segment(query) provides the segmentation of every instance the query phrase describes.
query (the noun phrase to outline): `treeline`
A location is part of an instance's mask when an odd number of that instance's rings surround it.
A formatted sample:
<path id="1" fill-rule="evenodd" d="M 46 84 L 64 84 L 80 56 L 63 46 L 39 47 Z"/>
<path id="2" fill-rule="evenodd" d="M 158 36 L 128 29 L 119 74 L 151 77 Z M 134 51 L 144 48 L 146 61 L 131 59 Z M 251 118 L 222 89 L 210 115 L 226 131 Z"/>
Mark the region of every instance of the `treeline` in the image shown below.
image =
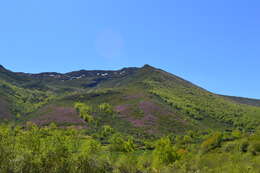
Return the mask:
<path id="1" fill-rule="evenodd" d="M 243 172 L 258 173 L 260 169 L 260 132 L 249 134 L 236 130 L 232 132 L 210 132 L 206 134 L 191 131 L 186 134 L 181 136 L 172 134 L 158 139 L 138 139 L 118 132 L 108 125 L 104 126 L 94 134 L 87 135 L 88 129 L 84 130 L 77 130 L 72 127 L 65 129 L 57 128 L 55 124 L 45 127 L 38 127 L 30 122 L 24 127 L 5 125 L 0 125 L 0 173 L 66 173 L 64 172 L 76 173 L 146 173 L 199 172 L 205 173 L 212 172 Z"/>

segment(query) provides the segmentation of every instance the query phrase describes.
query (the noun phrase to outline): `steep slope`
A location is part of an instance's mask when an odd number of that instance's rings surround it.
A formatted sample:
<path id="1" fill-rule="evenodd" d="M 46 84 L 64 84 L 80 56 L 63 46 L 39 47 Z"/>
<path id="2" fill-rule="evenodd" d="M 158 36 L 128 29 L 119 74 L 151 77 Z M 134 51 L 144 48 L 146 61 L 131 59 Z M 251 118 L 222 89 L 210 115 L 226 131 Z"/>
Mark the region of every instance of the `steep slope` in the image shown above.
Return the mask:
<path id="1" fill-rule="evenodd" d="M 43 105 L 49 102 L 53 97 L 51 93 L 49 92 L 45 92 L 37 90 L 33 90 L 20 87 L 13 84 L 12 83 L 1 80 L 0 81 L 0 112 L 2 117 L 5 117 L 11 120 L 19 119 L 20 117 L 24 116 L 29 113 L 34 111 L 41 107 Z"/>
<path id="2" fill-rule="evenodd" d="M 149 90 L 150 93 L 156 96 L 167 104 L 180 115 L 181 114 L 192 119 L 193 120 L 206 123 L 203 123 L 211 126 L 210 120 L 214 122 L 214 124 L 218 122 L 231 127 L 241 127 L 250 129 L 259 125 L 260 115 L 260 108 L 258 107 L 251 106 L 239 104 L 223 98 L 215 94 L 209 92 L 201 88 L 196 86 L 191 83 L 169 73 L 154 68 L 149 66 L 146 66 L 140 70 L 139 77 L 135 76 L 135 86 L 141 83 L 145 86 L 144 89 Z"/>
<path id="3" fill-rule="evenodd" d="M 258 99 L 245 98 L 241 97 L 231 96 L 227 96 L 219 95 L 221 96 L 235 102 L 236 103 L 243 104 L 247 105 L 256 106 L 260 107 L 260 100 Z"/>
<path id="4" fill-rule="evenodd" d="M 0 66 L 0 80 L 4 80 L 4 81 L 13 83 L 17 85 L 30 81 L 28 80 L 30 79 L 21 73 L 15 73 L 9 70 L 8 70 L 1 65 Z"/>
<path id="5" fill-rule="evenodd" d="M 242 128 L 247 130 L 251 130 L 260 125 L 260 107 L 257 107 L 258 101 L 251 100 L 246 102 L 236 101 L 232 98 L 215 94 L 207 91 L 181 78 L 146 64 L 143 68 L 126 68 L 115 71 L 90 71 L 82 70 L 64 74 L 56 73 L 27 74 L 23 73 L 3 72 L 8 74 L 9 78 L 4 75 L 0 76 L 2 80 L 2 86 L 0 90 L 8 101 L 4 101 L 12 106 L 11 112 L 15 115 L 22 115 L 15 118 L 20 122 L 32 121 L 40 125 L 44 125 L 54 122 L 61 126 L 75 125 L 85 128 L 97 129 L 105 125 L 109 125 L 118 130 L 126 133 L 130 133 L 138 135 L 163 135 L 171 132 L 178 133 L 183 133 L 188 130 L 199 130 L 206 131 L 212 129 L 226 130 L 234 128 Z M 95 126 L 85 122 L 78 114 L 74 108 L 75 102 L 80 102 L 91 106 L 92 110 L 91 114 L 96 122 Z M 113 116 L 101 111 L 99 105 L 103 103 L 109 103 L 113 110 Z"/>

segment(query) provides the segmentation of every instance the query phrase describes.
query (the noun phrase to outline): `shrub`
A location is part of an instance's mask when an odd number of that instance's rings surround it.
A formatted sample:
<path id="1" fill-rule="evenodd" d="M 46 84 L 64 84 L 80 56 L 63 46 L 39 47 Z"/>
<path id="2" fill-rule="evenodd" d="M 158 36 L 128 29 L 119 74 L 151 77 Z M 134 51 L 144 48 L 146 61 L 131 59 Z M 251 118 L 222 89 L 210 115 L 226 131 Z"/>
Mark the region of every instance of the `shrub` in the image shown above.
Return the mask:
<path id="1" fill-rule="evenodd" d="M 110 126 L 108 125 L 104 125 L 103 127 L 102 125 L 101 134 L 100 133 L 101 137 L 105 138 L 109 136 L 114 133 L 114 129 Z"/>
<path id="2" fill-rule="evenodd" d="M 107 103 L 103 103 L 99 105 L 99 107 L 100 111 L 105 113 L 109 115 L 113 115 L 113 110 L 111 105 Z"/>
<path id="3" fill-rule="evenodd" d="M 253 140 L 255 141 L 251 141 L 248 149 L 253 155 L 257 155 L 260 154 L 260 141 L 259 141 Z"/>
<path id="4" fill-rule="evenodd" d="M 217 132 L 215 133 L 205 140 L 201 145 L 202 151 L 205 152 L 209 151 L 217 147 L 220 147 L 220 145 L 222 141 L 222 133 Z"/>
<path id="5" fill-rule="evenodd" d="M 155 149 L 153 152 L 153 163 L 155 166 L 164 165 L 162 164 L 167 165 L 172 163 L 179 159 L 179 155 L 178 155 L 176 150 L 172 144 L 171 143 L 170 139 L 167 137 L 163 137 L 165 138 L 162 138 L 157 141 L 156 140 Z"/>
<path id="6" fill-rule="evenodd" d="M 241 137 L 242 135 L 240 131 L 239 130 L 235 130 L 233 131 L 232 132 L 232 137 L 236 139 L 242 138 Z"/>
<path id="7" fill-rule="evenodd" d="M 230 152 L 239 151 L 240 149 L 239 148 L 239 144 L 236 142 L 229 142 L 223 147 L 225 152 Z"/>
<path id="8" fill-rule="evenodd" d="M 110 150 L 113 151 L 126 152 L 130 152 L 134 151 L 135 147 L 133 140 L 131 137 L 125 137 L 128 139 L 124 139 L 124 138 L 121 134 L 117 133 L 110 137 L 112 138 L 109 139 L 110 145 Z"/>
<path id="9" fill-rule="evenodd" d="M 75 103 L 74 107 L 77 111 L 82 119 L 83 119 L 88 123 L 92 123 L 94 120 L 92 116 L 91 117 L 92 112 L 93 112 L 91 107 L 83 103 L 82 103 L 76 102 L 78 103 Z"/>
<path id="10" fill-rule="evenodd" d="M 137 161 L 137 159 L 135 157 L 135 156 L 128 154 L 123 154 L 125 155 L 120 155 L 119 159 L 117 160 L 116 167 L 116 172 L 121 173 L 138 173 L 142 171 L 138 170 Z"/>
<path id="11" fill-rule="evenodd" d="M 81 147 L 81 152 L 86 152 L 84 153 L 92 154 L 100 151 L 101 150 L 101 146 L 100 142 L 99 142 L 96 140 L 92 139 L 88 139 L 84 141 Z"/>

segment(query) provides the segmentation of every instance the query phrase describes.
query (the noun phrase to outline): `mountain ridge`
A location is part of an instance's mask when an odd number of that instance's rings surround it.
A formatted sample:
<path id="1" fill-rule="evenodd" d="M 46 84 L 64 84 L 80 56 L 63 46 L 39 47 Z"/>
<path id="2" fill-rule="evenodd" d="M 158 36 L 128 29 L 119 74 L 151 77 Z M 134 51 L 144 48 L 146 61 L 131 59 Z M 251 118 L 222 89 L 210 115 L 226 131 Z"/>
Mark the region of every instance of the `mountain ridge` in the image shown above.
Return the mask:
<path id="1" fill-rule="evenodd" d="M 81 117 L 77 113 L 74 108 L 74 104 L 80 102 L 88 105 L 93 108 L 92 117 L 102 125 L 108 124 L 120 131 L 125 131 L 125 133 L 133 133 L 150 134 L 152 133 L 160 135 L 171 132 L 180 133 L 189 130 L 204 130 L 213 128 L 220 129 L 226 129 L 243 127 L 249 130 L 253 129 L 259 125 L 259 112 L 260 114 L 259 100 L 218 95 L 210 92 L 180 77 L 149 65 L 145 65 L 142 67 L 135 67 L 123 68 L 119 70 L 82 70 L 65 73 L 47 72 L 36 74 L 23 73 L 4 70 L 0 71 L 0 91 L 3 105 L 0 101 L 0 114 L 9 116 L 2 116 L 18 123 L 24 123 L 28 121 L 32 121 L 37 124 L 44 125 L 54 122 L 62 126 L 75 125 L 85 127 L 88 123 L 84 124 Z M 109 119 L 97 109 L 102 103 L 106 103 L 110 105 L 113 110 L 115 118 Z"/>
<path id="2" fill-rule="evenodd" d="M 116 70 L 96 70 L 98 69 L 92 70 L 83 69 L 79 70 L 75 70 L 68 72 L 60 73 L 62 72 L 42 72 L 36 73 L 18 72 L 14 72 L 10 70 L 9 70 L 2 65 L 0 63 L 0 72 L 6 72 L 18 75 L 24 77 L 24 76 L 31 77 L 54 77 L 57 75 L 65 76 L 69 77 L 78 77 L 78 75 L 76 74 L 83 73 L 81 74 L 90 73 L 105 73 L 110 72 L 108 73 L 118 72 L 131 69 L 132 70 L 142 69 L 143 68 L 155 70 L 159 70 L 170 75 L 174 75 L 173 76 L 190 83 L 193 85 L 197 85 L 196 86 L 208 91 L 208 90 L 199 86 L 198 85 L 184 79 L 169 72 L 167 72 L 161 69 L 156 68 L 148 64 L 145 64 L 141 67 L 124 67 L 120 69 Z M 218 94 L 220 96 L 226 97 L 234 101 L 238 100 L 239 98 L 242 99 L 247 99 L 255 101 L 260 102 L 260 99 L 258 98 L 253 98 L 236 95 L 225 95 L 217 93 L 213 93 L 216 94 Z M 256 104 L 257 106 L 260 105 L 260 104 Z M 244 101 L 240 102 L 243 103 L 243 102 Z"/>

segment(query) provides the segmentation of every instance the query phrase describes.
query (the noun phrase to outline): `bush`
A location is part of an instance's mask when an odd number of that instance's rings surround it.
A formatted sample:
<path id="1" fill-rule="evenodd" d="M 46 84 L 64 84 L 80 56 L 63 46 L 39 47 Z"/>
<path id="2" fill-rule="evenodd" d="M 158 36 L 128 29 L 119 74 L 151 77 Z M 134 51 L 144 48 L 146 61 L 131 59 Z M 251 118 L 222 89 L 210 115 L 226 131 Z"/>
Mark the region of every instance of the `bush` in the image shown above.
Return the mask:
<path id="1" fill-rule="evenodd" d="M 218 133 L 215 133 L 204 141 L 201 145 L 201 148 L 203 152 L 207 152 L 217 147 L 220 147 L 220 145 L 222 141 L 222 135 L 223 137 L 222 133 L 216 132 Z"/>
<path id="2" fill-rule="evenodd" d="M 224 148 L 224 152 L 234 152 L 235 150 L 235 152 L 239 151 L 239 144 L 236 142 L 229 142 L 222 148 Z"/>
<path id="3" fill-rule="evenodd" d="M 139 173 L 142 171 L 138 170 L 137 162 L 137 158 L 135 158 L 135 156 L 128 154 L 123 154 L 125 155 L 120 155 L 119 159 L 117 160 L 116 167 L 116 171 L 114 172 L 123 173 Z"/>
<path id="4" fill-rule="evenodd" d="M 78 103 L 75 103 L 74 107 L 77 111 L 82 119 L 83 119 L 88 123 L 92 123 L 94 120 L 92 116 L 91 115 L 93 111 L 91 107 L 83 103 L 76 102 Z"/>
<path id="5" fill-rule="evenodd" d="M 235 131 L 232 131 L 232 136 L 234 139 L 238 139 L 241 138 L 242 134 L 241 131 L 237 130 L 233 130 Z"/>
<path id="6" fill-rule="evenodd" d="M 168 165 L 175 162 L 175 161 L 179 159 L 179 155 L 178 155 L 176 150 L 172 144 L 171 143 L 170 139 L 167 137 L 163 137 L 165 138 L 162 138 L 157 141 L 156 140 L 155 149 L 153 152 L 153 164 L 156 166 L 164 165 Z"/>
<path id="7" fill-rule="evenodd" d="M 260 154 L 260 141 L 258 141 L 254 140 L 256 141 L 251 141 L 248 149 L 253 155 L 257 155 Z"/>
<path id="8" fill-rule="evenodd" d="M 96 141 L 98 140 L 90 139 L 88 139 L 84 141 L 81 146 L 81 152 L 84 152 L 89 154 L 99 152 L 101 150 L 101 146 L 100 142 Z"/>
<path id="9" fill-rule="evenodd" d="M 99 109 L 100 111 L 105 113 L 109 115 L 113 115 L 113 110 L 111 105 L 107 103 L 103 103 L 99 105 Z"/>
<path id="10" fill-rule="evenodd" d="M 130 152 L 134 151 L 135 147 L 133 140 L 131 137 L 125 137 L 128 139 L 124 139 L 124 138 L 121 134 L 117 133 L 115 134 L 109 139 L 110 145 L 110 149 L 111 151 L 126 152 Z"/>
<path id="11" fill-rule="evenodd" d="M 100 133 L 101 137 L 105 138 L 109 136 L 114 133 L 114 129 L 110 126 L 108 125 L 104 125 L 103 127 L 102 125 L 101 134 Z"/>

